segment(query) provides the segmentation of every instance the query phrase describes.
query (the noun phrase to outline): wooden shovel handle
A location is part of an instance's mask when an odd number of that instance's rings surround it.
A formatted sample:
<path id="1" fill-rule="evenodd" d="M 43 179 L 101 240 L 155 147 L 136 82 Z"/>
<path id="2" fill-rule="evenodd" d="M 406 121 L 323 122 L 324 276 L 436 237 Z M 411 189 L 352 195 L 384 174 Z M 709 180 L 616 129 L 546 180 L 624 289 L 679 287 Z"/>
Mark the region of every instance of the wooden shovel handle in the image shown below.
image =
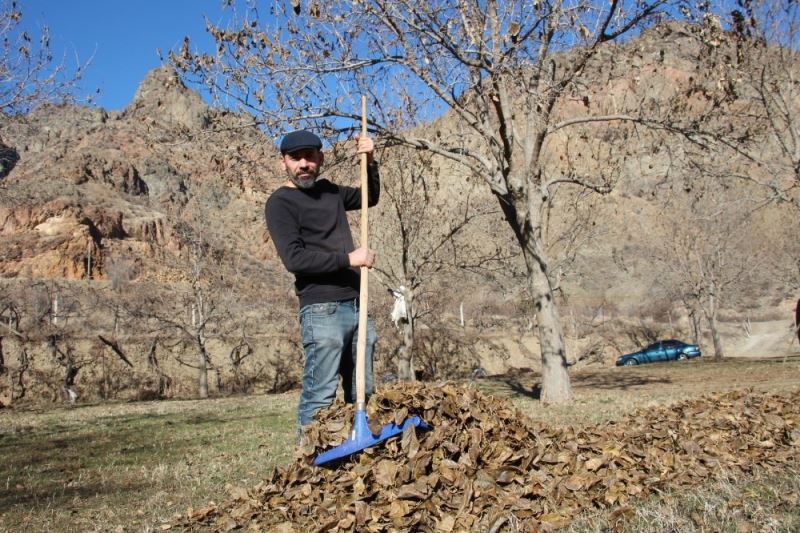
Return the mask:
<path id="1" fill-rule="evenodd" d="M 356 407 L 360 410 L 365 410 L 366 406 L 365 379 L 366 368 L 365 367 L 368 307 L 368 267 L 360 266 L 360 286 L 359 309 L 356 364 Z M 368 247 L 368 195 L 367 154 L 362 153 L 360 162 L 361 174 L 361 233 L 360 246 Z M 361 137 L 367 137 L 366 98 L 361 96 Z"/>

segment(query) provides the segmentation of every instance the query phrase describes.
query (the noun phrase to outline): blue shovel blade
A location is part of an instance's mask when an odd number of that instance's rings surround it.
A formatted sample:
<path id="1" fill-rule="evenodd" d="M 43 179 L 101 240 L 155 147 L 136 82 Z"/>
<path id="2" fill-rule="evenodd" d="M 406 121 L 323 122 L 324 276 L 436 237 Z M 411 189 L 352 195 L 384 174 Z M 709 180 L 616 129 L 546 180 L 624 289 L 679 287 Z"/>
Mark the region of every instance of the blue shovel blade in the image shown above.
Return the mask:
<path id="1" fill-rule="evenodd" d="M 385 425 L 377 435 L 371 433 L 368 426 L 365 411 L 359 409 L 355 414 L 354 427 L 349 438 L 342 444 L 320 454 L 314 459 L 314 464 L 318 466 L 347 457 L 355 453 L 380 443 L 394 436 L 402 434 L 405 429 L 412 425 L 421 429 L 431 429 L 419 416 L 409 417 L 399 425 L 392 423 Z"/>

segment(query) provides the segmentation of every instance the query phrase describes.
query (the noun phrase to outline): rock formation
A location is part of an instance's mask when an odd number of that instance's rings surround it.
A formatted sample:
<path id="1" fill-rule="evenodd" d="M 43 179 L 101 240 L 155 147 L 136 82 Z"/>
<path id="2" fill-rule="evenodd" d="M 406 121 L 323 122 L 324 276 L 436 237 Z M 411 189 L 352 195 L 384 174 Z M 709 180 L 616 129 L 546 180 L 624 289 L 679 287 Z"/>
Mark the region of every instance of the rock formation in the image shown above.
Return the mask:
<path id="1" fill-rule="evenodd" d="M 132 253 L 142 260 L 141 254 L 149 254 L 142 277 L 161 278 L 158 272 L 164 249 L 178 252 L 185 246 L 171 229 L 186 212 L 208 224 L 207 233 L 230 231 L 224 206 L 218 205 L 221 198 L 228 204 L 234 203 L 237 218 L 243 208 L 254 229 L 243 231 L 234 228 L 232 241 L 245 237 L 240 249 L 259 260 L 268 255 L 260 232 L 260 216 L 266 183 L 262 171 L 270 144 L 255 127 L 236 128 L 236 135 L 224 132 L 247 120 L 232 114 L 210 110 L 197 92 L 188 89 L 169 66 L 162 66 L 148 73 L 126 110 L 109 114 L 103 110 L 69 106 L 44 105 L 26 117 L 3 117 L 4 140 L 0 140 L 0 175 L 4 188 L 0 208 L 0 232 L 8 244 L 0 261 L 0 276 L 81 279 L 105 279 L 106 255 Z"/>

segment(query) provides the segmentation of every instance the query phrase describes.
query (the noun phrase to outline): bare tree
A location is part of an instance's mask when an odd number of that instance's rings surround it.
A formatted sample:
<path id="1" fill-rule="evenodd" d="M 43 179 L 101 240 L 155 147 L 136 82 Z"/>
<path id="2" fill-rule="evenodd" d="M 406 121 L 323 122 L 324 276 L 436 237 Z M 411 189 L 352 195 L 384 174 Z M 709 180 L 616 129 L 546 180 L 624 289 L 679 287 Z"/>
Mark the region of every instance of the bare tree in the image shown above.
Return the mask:
<path id="1" fill-rule="evenodd" d="M 401 344 L 398 353 L 397 377 L 402 380 L 415 380 L 414 361 L 414 341 L 416 324 L 429 313 L 442 314 L 443 309 L 417 305 L 418 297 L 424 301 L 426 291 L 460 283 L 466 272 L 485 272 L 501 268 L 510 258 L 502 251 L 509 248 L 499 232 L 493 235 L 481 233 L 487 226 L 486 220 L 499 220 L 499 213 L 481 197 L 474 183 L 461 184 L 456 190 L 441 181 L 442 172 L 430 155 L 423 152 L 400 148 L 393 150 L 382 170 L 382 201 L 377 210 L 373 225 L 378 233 L 375 242 L 381 258 L 374 268 L 380 281 L 392 291 L 405 314 L 394 323 L 402 330 Z"/>
<path id="2" fill-rule="evenodd" d="M 222 379 L 223 360 L 213 360 L 209 345 L 210 340 L 219 340 L 236 344 L 254 328 L 253 323 L 261 309 L 257 304 L 262 301 L 257 289 L 262 281 L 263 272 L 250 272 L 247 276 L 240 274 L 232 258 L 241 256 L 234 245 L 226 246 L 227 228 L 209 228 L 205 214 L 213 207 L 192 204 L 180 214 L 181 218 L 172 229 L 181 249 L 176 256 L 164 258 L 177 279 L 173 282 L 151 286 L 151 290 L 138 289 L 145 294 L 140 302 L 134 304 L 131 313 L 147 321 L 150 334 L 159 338 L 160 345 L 176 351 L 175 359 L 180 364 L 197 372 L 197 395 L 204 399 L 210 394 L 209 371 L 217 376 L 217 390 L 223 388 Z M 150 359 L 152 367 L 159 373 L 157 365 Z M 241 351 L 239 363 L 247 356 Z"/>
<path id="3" fill-rule="evenodd" d="M 0 378 L 7 378 L 9 390 L 8 400 L 11 405 L 17 400 L 24 398 L 26 392 L 25 375 L 29 367 L 29 358 L 25 343 L 28 339 L 21 331 L 21 315 L 19 303 L 15 301 L 15 295 L 10 293 L 11 291 L 4 290 L 4 294 L 0 299 Z M 17 347 L 17 364 L 15 369 L 6 360 L 7 349 L 12 346 Z"/>
<path id="4" fill-rule="evenodd" d="M 722 180 L 756 183 L 768 193 L 767 201 L 800 207 L 800 90 L 797 73 L 800 66 L 796 45 L 800 32 L 800 5 L 782 0 L 738 0 L 730 5 L 722 3 L 711 7 L 718 11 L 706 13 L 703 23 L 694 36 L 702 50 L 702 58 L 705 75 L 694 77 L 692 85 L 673 106 L 676 111 L 688 109 L 699 100 L 706 103 L 701 114 L 693 114 L 691 134 L 687 122 L 671 124 L 676 129 L 692 137 L 696 148 L 705 153 L 724 154 L 725 164 L 715 170 L 707 166 L 706 175 Z M 702 161 L 703 155 L 693 154 L 694 158 Z M 688 120 L 691 115 L 680 113 Z"/>
<path id="5" fill-rule="evenodd" d="M 741 3 L 730 14 L 733 31 L 728 34 L 728 40 L 736 51 L 736 61 L 732 62 L 730 76 L 731 90 L 736 91 L 743 109 L 757 129 L 753 142 L 731 142 L 739 158 L 755 163 L 743 177 L 768 188 L 774 201 L 789 203 L 800 211 L 800 78 L 800 58 L 797 53 L 797 41 L 800 36 L 800 7 L 797 3 L 780 0 L 755 0 Z"/>
<path id="6" fill-rule="evenodd" d="M 0 112 L 9 115 L 24 114 L 43 102 L 60 101 L 71 98 L 71 93 L 88 63 L 78 64 L 73 68 L 68 67 L 65 60 L 54 57 L 51 46 L 48 26 L 42 26 L 39 35 L 33 35 L 21 27 L 22 13 L 19 2 L 12 0 L 0 0 L 0 90 Z"/>
<path id="7" fill-rule="evenodd" d="M 191 267 L 188 280 L 184 283 L 171 284 L 162 291 L 158 291 L 147 296 L 145 302 L 133 312 L 151 322 L 153 332 L 172 347 L 187 346 L 193 358 L 187 358 L 181 353 L 176 356 L 177 363 L 195 369 L 197 373 L 197 395 L 202 398 L 207 398 L 209 393 L 208 373 L 214 366 L 208 348 L 208 339 L 219 335 L 229 320 L 227 300 L 234 295 L 214 273 L 213 266 L 209 264 L 208 249 L 204 242 L 191 243 Z"/>
<path id="8" fill-rule="evenodd" d="M 758 297 L 756 287 L 765 274 L 759 275 L 767 261 L 759 235 L 760 229 L 756 222 L 757 209 L 761 204 L 756 190 L 751 187 L 751 194 L 743 195 L 741 190 L 732 191 L 712 177 L 693 180 L 694 198 L 679 204 L 673 203 L 664 209 L 670 214 L 659 221 L 660 233 L 650 238 L 650 250 L 646 254 L 654 267 L 656 284 L 664 289 L 667 295 L 683 303 L 689 316 L 705 318 L 714 347 L 715 360 L 720 360 L 725 356 L 718 321 L 719 310 L 725 305 L 732 306 L 754 300 Z"/>
<path id="9" fill-rule="evenodd" d="M 55 400 L 59 395 L 73 404 L 79 396 L 75 386 L 77 376 L 82 368 L 92 362 L 92 354 L 79 352 L 75 348 L 76 332 L 81 329 L 84 311 L 81 305 L 79 294 L 68 284 L 48 280 L 35 282 L 21 288 L 17 296 L 16 302 L 22 311 L 18 315 L 18 327 L 26 333 L 22 336 L 23 346 L 20 358 L 20 368 L 26 370 L 30 362 L 26 349 L 28 343 L 40 343 L 45 346 L 51 357 L 51 362 L 62 369 L 61 382 L 56 388 Z M 22 385 L 21 376 L 18 384 Z"/>
<path id="10" fill-rule="evenodd" d="M 81 306 L 80 298 L 74 292 L 72 287 L 54 282 L 39 282 L 40 298 L 38 304 L 40 308 L 39 334 L 45 342 L 50 352 L 52 361 L 63 369 L 61 391 L 65 399 L 71 403 L 75 403 L 79 396 L 75 386 L 75 381 L 81 369 L 91 363 L 92 358 L 91 354 L 81 353 L 74 348 L 74 341 L 77 337 L 76 332 L 82 328 L 81 320 L 85 318 L 85 313 Z M 49 306 L 49 313 L 42 312 Z"/>
<path id="11" fill-rule="evenodd" d="M 601 4 L 579 0 L 573 2 L 501 1 L 479 2 L 417 2 L 409 0 L 340 0 L 295 9 L 299 4 L 275 3 L 266 14 L 252 1 L 241 10 L 239 19 L 225 29 L 208 24 L 217 45 L 216 54 L 192 53 L 188 39 L 170 58 L 186 77 L 205 84 L 220 102 L 256 113 L 264 127 L 276 132 L 288 125 L 311 123 L 330 132 L 340 131 L 357 117 L 356 93 L 372 96 L 371 128 L 392 141 L 431 151 L 455 162 L 481 178 L 495 196 L 522 252 L 541 344 L 543 379 L 541 399 L 549 402 L 572 398 L 561 322 L 554 295 L 542 221 L 555 185 L 566 182 L 600 192 L 607 191 L 610 175 L 598 175 L 589 163 L 562 165 L 548 156 L 568 137 L 567 132 L 591 123 L 638 119 L 601 108 L 570 106 L 566 104 L 582 98 L 587 65 L 610 43 L 642 29 L 672 7 L 666 0 Z M 458 126 L 449 134 L 429 122 L 447 110 Z"/>

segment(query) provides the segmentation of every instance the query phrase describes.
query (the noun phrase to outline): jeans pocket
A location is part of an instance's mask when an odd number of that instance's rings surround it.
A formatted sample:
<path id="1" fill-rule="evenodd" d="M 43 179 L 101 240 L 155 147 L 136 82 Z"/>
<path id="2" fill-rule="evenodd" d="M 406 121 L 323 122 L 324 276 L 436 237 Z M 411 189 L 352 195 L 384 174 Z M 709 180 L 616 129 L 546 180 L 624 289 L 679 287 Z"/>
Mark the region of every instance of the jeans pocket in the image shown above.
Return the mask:
<path id="1" fill-rule="evenodd" d="M 338 306 L 338 302 L 328 302 L 324 303 L 320 303 L 305 305 L 299 312 L 301 320 L 305 317 L 313 316 L 318 317 L 323 317 L 333 315 L 336 313 Z"/>
<path id="2" fill-rule="evenodd" d="M 338 302 L 327 302 L 329 303 L 312 304 L 311 314 L 319 316 L 330 316 L 335 314 L 337 310 L 338 306 Z"/>

